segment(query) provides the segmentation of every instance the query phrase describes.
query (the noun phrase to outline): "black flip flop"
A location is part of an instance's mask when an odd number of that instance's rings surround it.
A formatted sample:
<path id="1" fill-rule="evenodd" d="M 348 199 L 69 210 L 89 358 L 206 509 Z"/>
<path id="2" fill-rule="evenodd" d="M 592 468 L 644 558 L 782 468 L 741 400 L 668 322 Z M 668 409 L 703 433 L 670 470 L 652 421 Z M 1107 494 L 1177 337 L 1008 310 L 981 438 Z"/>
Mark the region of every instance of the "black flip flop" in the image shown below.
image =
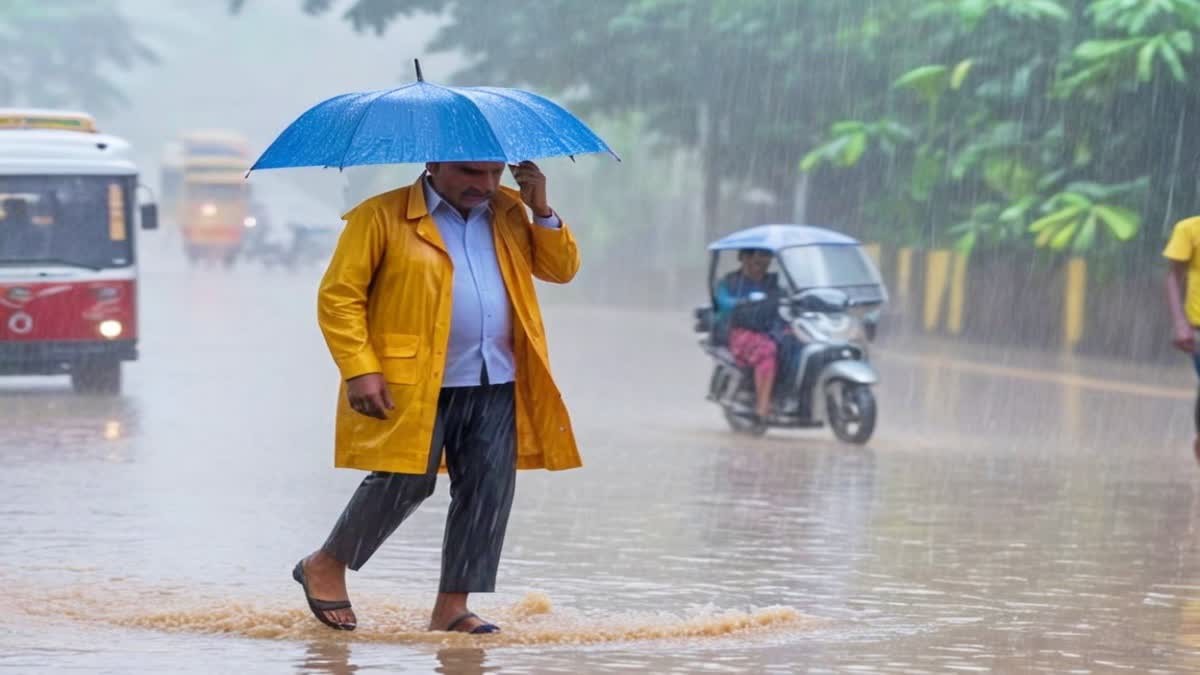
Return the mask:
<path id="1" fill-rule="evenodd" d="M 356 628 L 356 623 L 338 623 L 327 618 L 324 612 L 351 608 L 351 604 L 348 600 L 342 601 L 326 601 L 313 598 L 309 592 L 303 569 L 304 560 L 302 559 L 294 568 L 292 576 L 302 587 L 310 610 L 316 618 L 324 624 L 334 629 L 351 631 Z"/>
<path id="2" fill-rule="evenodd" d="M 471 618 L 479 618 L 474 612 L 466 612 L 454 618 L 447 626 L 445 630 L 448 632 L 455 632 L 455 628 L 464 621 Z M 468 634 L 486 634 L 500 632 L 500 628 L 493 624 L 485 622 L 471 630 Z"/>

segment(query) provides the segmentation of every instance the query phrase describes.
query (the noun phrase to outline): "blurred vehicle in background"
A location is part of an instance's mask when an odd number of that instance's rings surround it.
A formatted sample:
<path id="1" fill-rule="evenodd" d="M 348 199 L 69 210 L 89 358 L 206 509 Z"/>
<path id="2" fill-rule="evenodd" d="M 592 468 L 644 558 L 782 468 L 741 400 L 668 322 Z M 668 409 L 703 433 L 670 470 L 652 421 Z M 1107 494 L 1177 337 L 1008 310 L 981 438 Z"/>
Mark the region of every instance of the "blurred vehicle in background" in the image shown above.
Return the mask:
<path id="1" fill-rule="evenodd" d="M 69 374 L 77 392 L 118 393 L 121 386 L 121 361 L 137 359 L 137 270 L 135 262 L 134 208 L 137 203 L 138 173 L 126 141 L 97 132 L 94 120 L 84 113 L 0 109 L 0 375 Z M 157 228 L 157 205 L 144 203 L 139 210 L 142 229 Z"/>
<path id="2" fill-rule="evenodd" d="M 327 262 L 333 251 L 340 230 L 330 226 L 308 225 L 291 222 L 281 226 L 260 219 L 255 227 L 247 230 L 247 236 L 242 254 L 247 261 L 255 260 L 267 267 L 279 267 L 291 270 L 298 270 Z"/>
<path id="3" fill-rule="evenodd" d="M 168 142 L 164 147 L 160 160 L 160 175 L 158 200 L 161 216 L 164 226 L 168 220 L 177 228 L 178 224 L 176 220 L 179 208 L 179 203 L 183 187 L 183 143 L 177 140 Z"/>
<path id="4" fill-rule="evenodd" d="M 230 267 L 235 262 L 243 244 L 246 230 L 255 226 L 255 217 L 251 212 L 251 191 L 244 177 L 250 161 L 247 141 L 240 135 L 230 131 L 212 130 L 189 132 L 183 136 L 181 146 L 181 188 L 178 199 L 177 220 L 182 234 L 185 253 L 190 261 L 219 261 Z"/>

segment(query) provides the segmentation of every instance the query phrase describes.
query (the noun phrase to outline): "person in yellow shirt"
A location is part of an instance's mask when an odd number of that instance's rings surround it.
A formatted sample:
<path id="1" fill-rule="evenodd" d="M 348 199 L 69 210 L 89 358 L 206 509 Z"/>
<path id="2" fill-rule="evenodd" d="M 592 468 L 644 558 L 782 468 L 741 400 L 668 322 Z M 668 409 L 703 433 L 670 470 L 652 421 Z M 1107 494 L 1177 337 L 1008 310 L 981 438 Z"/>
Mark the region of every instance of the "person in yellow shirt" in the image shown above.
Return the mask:
<path id="1" fill-rule="evenodd" d="M 1165 286 L 1166 296 L 1173 323 L 1173 344 L 1182 351 L 1191 355 L 1196 372 L 1200 376 L 1200 356 L 1196 350 L 1196 335 L 1200 322 L 1200 217 L 1191 217 L 1178 222 L 1162 255 L 1170 261 Z M 1193 448 L 1196 459 L 1200 462 L 1200 393 L 1198 393 L 1195 411 L 1196 437 Z"/>

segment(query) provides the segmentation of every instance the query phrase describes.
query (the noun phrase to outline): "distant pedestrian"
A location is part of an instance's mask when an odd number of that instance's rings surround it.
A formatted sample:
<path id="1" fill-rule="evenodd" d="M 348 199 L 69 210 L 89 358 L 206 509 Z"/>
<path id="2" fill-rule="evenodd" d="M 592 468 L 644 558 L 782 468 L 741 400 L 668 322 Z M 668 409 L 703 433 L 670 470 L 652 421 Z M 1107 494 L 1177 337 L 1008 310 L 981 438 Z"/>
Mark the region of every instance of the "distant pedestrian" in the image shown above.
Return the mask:
<path id="1" fill-rule="evenodd" d="M 1196 372 L 1200 377 L 1200 356 L 1197 352 L 1197 328 L 1200 324 L 1200 217 L 1191 217 L 1178 222 L 1162 255 L 1170 261 L 1165 286 L 1166 297 L 1173 324 L 1173 343 L 1179 349 L 1190 355 Z M 1200 462 L 1200 390 L 1198 393 L 1194 412 L 1196 436 L 1193 447 L 1196 458 Z"/>

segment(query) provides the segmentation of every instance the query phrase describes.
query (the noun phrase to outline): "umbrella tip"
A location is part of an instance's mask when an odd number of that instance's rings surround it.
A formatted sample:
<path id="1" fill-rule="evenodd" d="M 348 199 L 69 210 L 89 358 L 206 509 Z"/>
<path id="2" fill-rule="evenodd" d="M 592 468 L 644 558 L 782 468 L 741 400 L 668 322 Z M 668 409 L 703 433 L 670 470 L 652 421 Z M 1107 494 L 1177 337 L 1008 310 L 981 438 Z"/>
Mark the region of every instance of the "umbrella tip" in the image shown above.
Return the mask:
<path id="1" fill-rule="evenodd" d="M 418 59 L 414 59 L 417 81 L 420 82 L 424 81 L 420 64 Z"/>

